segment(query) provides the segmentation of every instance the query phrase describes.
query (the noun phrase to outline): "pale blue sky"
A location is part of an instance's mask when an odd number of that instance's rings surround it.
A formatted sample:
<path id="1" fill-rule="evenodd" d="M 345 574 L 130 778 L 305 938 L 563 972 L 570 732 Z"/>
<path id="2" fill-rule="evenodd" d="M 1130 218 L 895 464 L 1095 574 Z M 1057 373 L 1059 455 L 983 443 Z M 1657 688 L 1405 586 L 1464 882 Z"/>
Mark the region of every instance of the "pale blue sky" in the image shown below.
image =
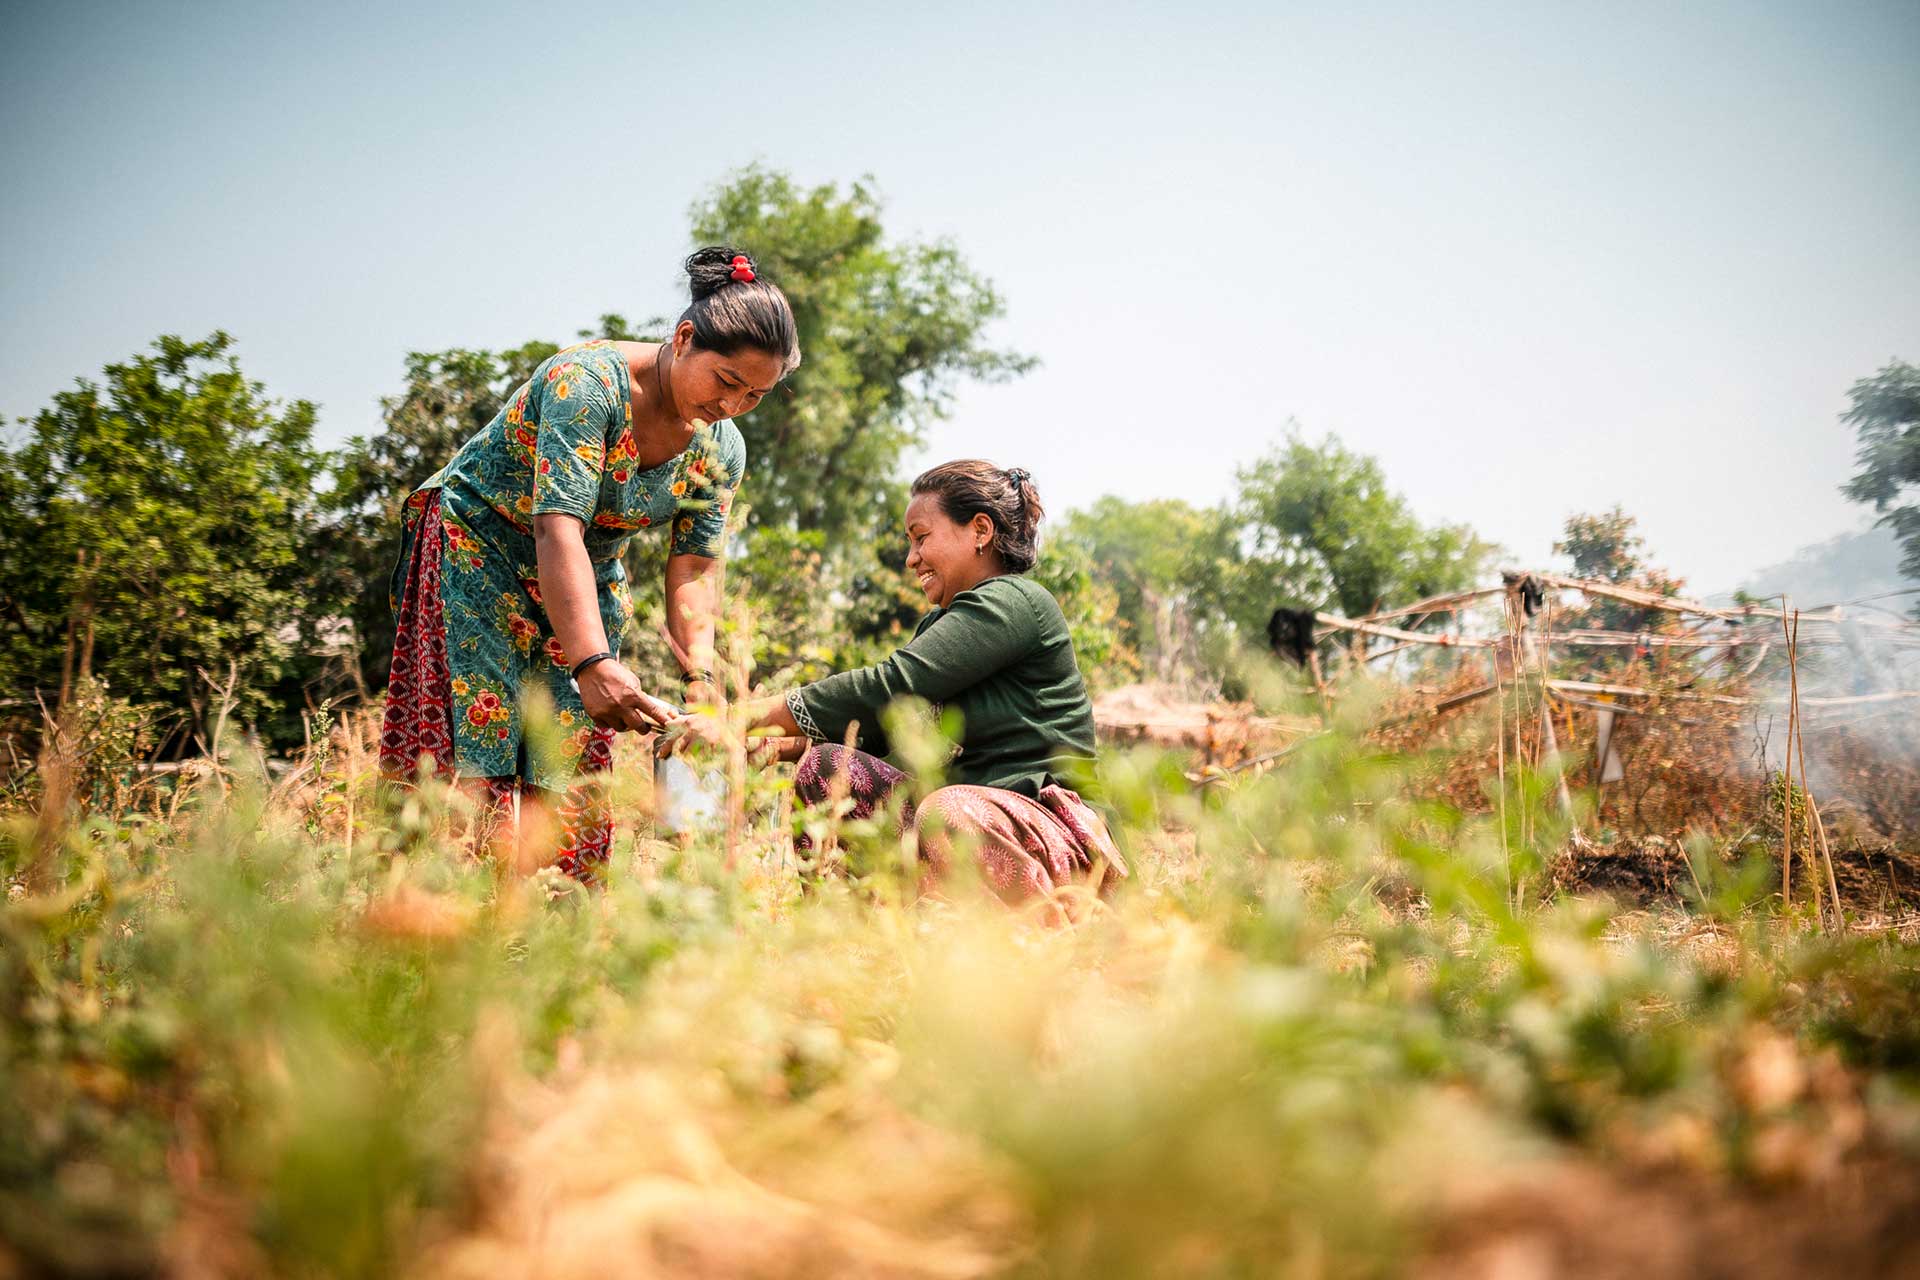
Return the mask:
<path id="1" fill-rule="evenodd" d="M 969 390 L 924 456 L 981 455 L 1029 467 L 1056 509 L 1109 492 L 1214 500 L 1291 419 L 1373 454 L 1426 518 L 1464 521 L 1538 564 L 1568 512 L 1625 503 L 1665 561 L 1708 591 L 1861 521 L 1834 489 L 1851 471 L 1851 439 L 1836 421 L 1849 384 L 1895 357 L 1920 358 L 1920 4 L 1288 5 L 422 5 L 28 4 L 0 4 L 0 156 L 0 412 L 13 418 L 162 332 L 233 331 L 246 369 L 278 395 L 317 400 L 327 441 L 371 430 L 410 350 L 564 337 L 608 309 L 637 317 L 676 310 L 688 204 L 735 166 L 761 160 L 811 183 L 874 176 L 898 234 L 953 237 L 1009 301 L 997 338 L 1046 362 L 1019 383 Z"/>

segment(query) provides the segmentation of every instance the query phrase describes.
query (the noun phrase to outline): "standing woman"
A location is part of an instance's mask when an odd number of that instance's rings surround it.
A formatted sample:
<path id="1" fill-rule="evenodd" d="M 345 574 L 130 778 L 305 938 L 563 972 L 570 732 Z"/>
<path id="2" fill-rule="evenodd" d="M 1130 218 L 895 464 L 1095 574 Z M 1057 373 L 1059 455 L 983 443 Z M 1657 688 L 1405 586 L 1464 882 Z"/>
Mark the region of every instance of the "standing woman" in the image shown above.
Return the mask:
<path id="1" fill-rule="evenodd" d="M 731 419 L 752 409 L 800 360 L 794 318 L 783 292 L 756 274 L 750 257 L 731 248 L 710 246 L 686 259 L 692 300 L 663 344 L 596 340 L 562 350 L 539 365 L 496 417 L 408 499 L 392 597 L 398 625 L 381 743 L 382 772 L 404 781 L 424 762 L 472 787 L 487 812 L 481 839 L 519 803 L 522 818 L 541 813 L 559 796 L 559 867 L 589 879 L 609 855 L 612 825 L 603 785 L 617 731 L 649 732 L 673 713 L 618 658 L 619 639 L 633 612 L 621 555 L 637 530 L 669 533 L 664 589 L 667 625 L 687 663 L 688 698 L 711 698 L 714 621 L 727 512 L 745 471 L 745 444 Z M 564 728 L 557 760 L 529 750 L 519 703 L 523 690 L 543 689 Z"/>

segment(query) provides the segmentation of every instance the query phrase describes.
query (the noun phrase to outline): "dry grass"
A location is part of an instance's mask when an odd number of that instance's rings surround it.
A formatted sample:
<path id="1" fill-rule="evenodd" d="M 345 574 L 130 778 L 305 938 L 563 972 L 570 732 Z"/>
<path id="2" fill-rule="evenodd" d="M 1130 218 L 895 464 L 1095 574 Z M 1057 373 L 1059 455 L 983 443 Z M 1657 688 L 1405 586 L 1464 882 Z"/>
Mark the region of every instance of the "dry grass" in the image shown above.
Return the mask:
<path id="1" fill-rule="evenodd" d="M 614 792 L 624 837 L 606 890 L 499 875 L 463 854 L 456 799 L 430 791 L 385 804 L 371 785 L 368 725 L 349 720 L 278 781 L 251 778 L 244 762 L 185 785 L 153 815 L 24 821 L 7 828 L 4 950 L 9 1180 L 0 1192 L 0 1273 L 235 1275 L 854 1276 L 1593 1274 L 1780 1274 L 1818 1254 L 1863 1274 L 1914 1238 L 1920 1059 L 1912 913 L 1890 907 L 1831 938 L 1743 890 L 1737 858 L 1676 851 L 1697 907 L 1666 899 L 1630 909 L 1512 889 L 1529 875 L 1545 889 L 1564 841 L 1545 789 L 1516 767 L 1509 806 L 1534 805 L 1530 828 L 1436 805 L 1423 787 L 1455 766 L 1334 736 L 1302 750 L 1282 768 L 1190 793 L 1176 764 L 1148 751 L 1110 762 L 1137 872 L 1124 895 L 1052 924 L 951 887 L 919 900 L 860 831 L 844 831 L 849 870 L 804 884 L 781 831 L 778 778 L 757 781 L 728 840 L 647 841 L 645 769 L 624 771 Z"/>

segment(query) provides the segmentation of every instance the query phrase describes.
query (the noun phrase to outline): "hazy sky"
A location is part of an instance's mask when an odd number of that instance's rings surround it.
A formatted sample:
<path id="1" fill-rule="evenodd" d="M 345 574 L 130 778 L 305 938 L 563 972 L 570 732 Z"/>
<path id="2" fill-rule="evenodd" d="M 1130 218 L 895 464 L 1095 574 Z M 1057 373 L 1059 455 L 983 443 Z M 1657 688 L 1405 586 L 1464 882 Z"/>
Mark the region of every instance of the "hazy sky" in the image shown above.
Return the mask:
<path id="1" fill-rule="evenodd" d="M 979 455 L 1027 466 L 1056 510 L 1108 492 L 1213 501 L 1290 420 L 1375 455 L 1425 518 L 1468 522 L 1526 563 L 1542 563 L 1565 515 L 1621 502 L 1640 519 L 1657 556 L 1707 591 L 1862 520 L 1835 490 L 1851 471 L 1851 437 L 1837 422 L 1850 382 L 1920 348 L 1920 3 L 1851 4 L 783 5 L 26 4 L 0 0 L 0 158 L 0 412 L 12 419 L 163 332 L 236 334 L 244 368 L 277 395 L 317 400 L 326 441 L 372 430 L 408 351 L 565 337 L 609 309 L 637 317 L 678 311 L 688 205 L 736 166 L 760 160 L 810 182 L 875 178 L 896 235 L 953 238 L 1008 300 L 997 340 L 1045 361 L 1016 384 L 968 390 L 924 457 Z"/>

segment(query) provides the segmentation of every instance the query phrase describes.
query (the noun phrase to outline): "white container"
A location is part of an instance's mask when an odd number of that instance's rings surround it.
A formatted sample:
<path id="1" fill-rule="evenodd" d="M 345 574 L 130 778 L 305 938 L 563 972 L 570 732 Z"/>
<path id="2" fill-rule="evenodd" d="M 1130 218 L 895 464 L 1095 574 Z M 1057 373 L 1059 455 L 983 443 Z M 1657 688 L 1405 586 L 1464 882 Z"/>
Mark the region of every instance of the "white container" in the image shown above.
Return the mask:
<path id="1" fill-rule="evenodd" d="M 717 828 L 723 820 L 727 788 L 724 773 L 714 768 L 696 770 L 679 755 L 654 759 L 655 821 L 660 830 L 675 835 L 690 834 Z"/>

